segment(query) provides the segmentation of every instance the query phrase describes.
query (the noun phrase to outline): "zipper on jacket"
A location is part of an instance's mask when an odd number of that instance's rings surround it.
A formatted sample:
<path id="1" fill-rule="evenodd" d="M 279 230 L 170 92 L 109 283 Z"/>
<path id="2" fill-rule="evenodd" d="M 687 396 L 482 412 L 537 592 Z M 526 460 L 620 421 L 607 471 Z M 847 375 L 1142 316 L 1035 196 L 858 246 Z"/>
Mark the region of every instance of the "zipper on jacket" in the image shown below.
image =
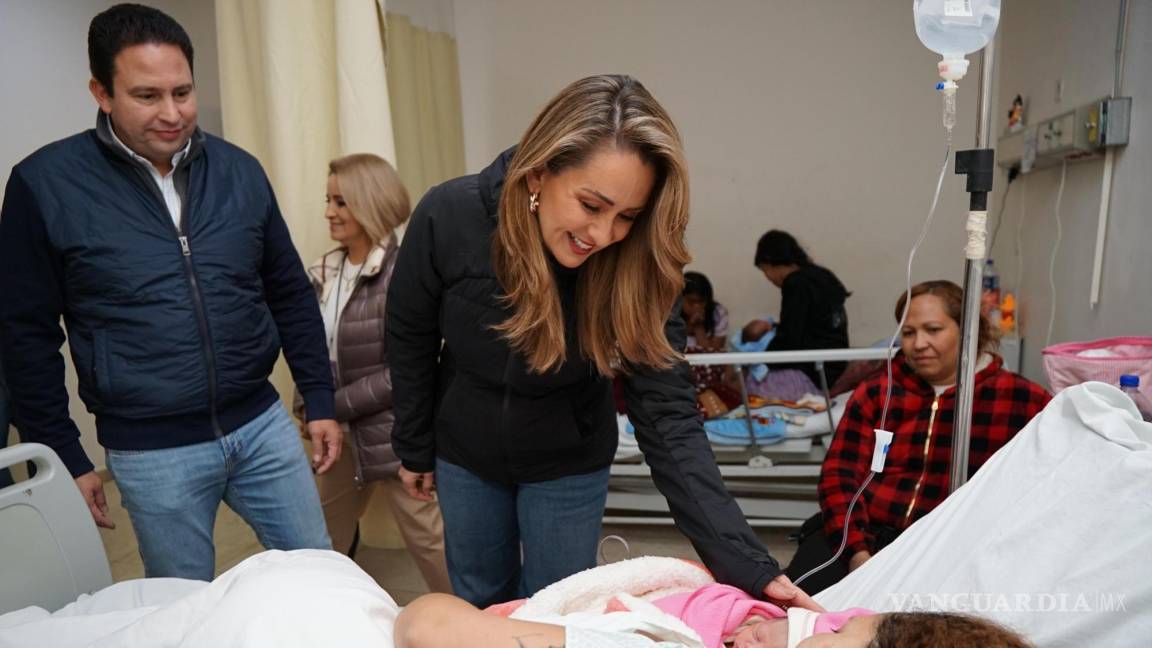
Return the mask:
<path id="1" fill-rule="evenodd" d="M 921 488 L 927 472 L 929 455 L 932 436 L 939 407 L 940 395 L 936 394 L 932 403 L 927 435 L 924 445 L 923 452 L 923 467 L 922 472 L 913 490 L 913 496 L 909 504 L 904 520 L 905 526 L 907 526 L 914 509 Z"/>
<path id="2" fill-rule="evenodd" d="M 185 198 L 182 210 L 181 227 L 176 229 L 177 237 L 181 247 L 184 270 L 189 284 L 201 340 L 201 345 L 205 360 L 209 395 L 209 405 L 210 417 L 214 435 L 218 438 L 223 437 L 224 433 L 218 419 L 217 406 L 217 390 L 215 356 L 202 294 L 192 261 L 192 252 L 188 238 L 184 232 L 187 199 Z"/>
<path id="3" fill-rule="evenodd" d="M 149 174 L 136 163 L 130 163 L 131 167 L 142 181 L 152 196 L 158 199 L 164 220 L 172 224 L 177 241 L 180 245 L 185 275 L 190 287 L 205 363 L 209 395 L 209 409 L 211 423 L 214 435 L 218 438 L 223 437 L 224 433 L 218 419 L 217 406 L 217 390 L 215 356 L 202 294 L 192 261 L 192 252 L 189 238 L 186 233 L 187 215 L 189 208 L 190 197 L 186 187 L 181 198 L 181 212 L 179 225 L 173 222 L 162 193 Z M 180 176 L 176 175 L 174 182 L 178 181 Z"/>
<path id="4" fill-rule="evenodd" d="M 347 426 L 348 435 L 352 437 L 350 445 L 355 467 L 354 478 L 358 492 L 363 489 L 365 485 L 360 454 L 360 446 L 358 436 L 352 424 L 350 422 Z"/>
<path id="5" fill-rule="evenodd" d="M 355 469 L 354 474 L 357 490 L 363 489 L 365 484 L 361 459 L 359 455 L 360 447 L 356 433 L 351 422 L 346 425 L 351 441 L 351 446 Z M 338 384 L 341 380 L 340 354 L 339 343 L 339 332 L 346 309 L 339 309 L 332 342 L 336 348 L 333 354 L 335 356 L 333 380 L 337 390 L 343 386 Z M 358 285 L 359 273 L 349 293 L 347 304 L 351 303 Z M 338 281 L 343 281 L 344 263 L 347 259 L 347 251 L 338 270 Z M 336 295 L 337 301 L 339 303 L 339 295 Z M 336 303 L 337 309 L 340 304 Z M 368 263 L 366 258 L 364 263 Z"/>
<path id="6" fill-rule="evenodd" d="M 507 414 L 509 409 L 510 403 L 511 388 L 510 383 L 515 352 L 510 349 L 504 373 L 504 390 L 500 421 L 501 441 L 507 438 Z"/>

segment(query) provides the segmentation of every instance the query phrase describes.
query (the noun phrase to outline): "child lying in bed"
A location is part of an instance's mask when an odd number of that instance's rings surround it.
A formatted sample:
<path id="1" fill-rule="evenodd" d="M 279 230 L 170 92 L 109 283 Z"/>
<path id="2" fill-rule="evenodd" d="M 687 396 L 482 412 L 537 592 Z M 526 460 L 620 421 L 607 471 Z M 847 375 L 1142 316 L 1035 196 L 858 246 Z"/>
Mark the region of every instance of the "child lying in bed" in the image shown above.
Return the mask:
<path id="1" fill-rule="evenodd" d="M 402 612 L 396 626 L 396 647 L 452 646 L 527 648 L 534 646 L 704 648 L 782 648 L 922 646 L 979 646 L 1023 648 L 1030 644 L 1002 628 L 978 619 L 956 615 L 909 613 L 879 615 L 859 607 L 835 613 L 820 613 L 795 607 L 786 610 L 732 587 L 715 583 L 701 565 L 673 558 L 643 557 L 585 570 L 546 588 L 531 598 L 491 607 L 482 612 L 451 597 L 423 597 Z"/>
<path id="2" fill-rule="evenodd" d="M 871 648 L 933 646 L 1025 648 L 1027 643 L 986 622 L 952 615 L 910 614 L 871 615 L 862 609 L 823 615 L 796 608 L 785 611 L 726 586 L 713 584 L 703 569 L 675 559 L 647 558 L 592 569 L 550 586 L 516 608 L 511 617 L 477 609 L 460 599 L 444 595 L 426 595 L 401 612 L 385 591 L 347 557 L 330 551 L 304 550 L 288 552 L 270 551 L 249 558 L 210 583 L 169 579 L 141 580 L 135 593 L 122 589 L 133 582 L 121 583 L 54 614 L 28 609 L 0 616 L 0 648 L 314 648 L 321 645 L 355 648 L 528 648 L 564 646 L 568 648 L 817 648 L 821 646 Z M 622 572 L 631 585 L 617 594 L 611 594 Z M 626 573 L 635 566 L 659 568 L 634 578 Z"/>
<path id="3" fill-rule="evenodd" d="M 481 611 L 455 597 L 433 594 L 418 599 L 402 611 L 395 626 L 395 647 L 402 648 L 683 648 L 705 645 L 660 628 L 607 631 L 506 618 Z M 756 619 L 744 624 L 738 632 L 725 638 L 722 645 L 737 648 L 971 648 L 1030 648 L 1031 644 L 1017 635 L 995 624 L 975 617 L 946 613 L 909 612 L 855 616 L 828 633 L 814 634 L 793 644 L 792 617 L 770 620 Z"/>

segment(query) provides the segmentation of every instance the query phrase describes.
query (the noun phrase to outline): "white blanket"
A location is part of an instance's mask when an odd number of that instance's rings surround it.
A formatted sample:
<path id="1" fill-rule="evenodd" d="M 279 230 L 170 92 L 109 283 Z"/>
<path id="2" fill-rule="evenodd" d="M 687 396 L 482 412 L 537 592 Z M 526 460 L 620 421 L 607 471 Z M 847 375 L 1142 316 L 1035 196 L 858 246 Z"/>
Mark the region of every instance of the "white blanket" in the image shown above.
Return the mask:
<path id="1" fill-rule="evenodd" d="M 54 614 L 32 608 L 0 617 L 0 648 L 166 648 L 313 648 L 317 646 L 391 648 L 393 625 L 399 609 L 390 596 L 351 560 L 334 552 L 303 550 L 292 552 L 271 551 L 253 556 L 208 584 L 191 581 L 135 581 L 115 585 Z"/>
<path id="2" fill-rule="evenodd" d="M 1042 647 L 1083 646 L 1147 646 L 1152 637 L 1152 424 L 1142 422 L 1130 400 L 1121 391 L 1102 383 L 1088 383 L 1065 390 L 957 492 L 844 581 L 815 597 L 830 610 L 859 605 L 879 611 L 930 609 L 972 612 L 1015 628 Z"/>
<path id="3" fill-rule="evenodd" d="M 321 645 L 345 648 L 393 648 L 393 627 L 400 608 L 361 568 L 343 555 L 328 551 L 301 550 L 292 552 L 270 551 L 251 557 L 209 583 L 177 579 L 143 579 L 116 584 L 52 614 L 35 606 L 0 616 L 0 648 L 314 648 Z M 700 640 L 692 629 L 643 600 L 628 598 L 628 611 L 607 615 L 597 612 L 556 614 L 542 608 L 535 614 L 520 614 L 517 618 L 567 626 L 566 645 L 576 648 L 701 648 Z M 655 559 L 680 563 L 696 580 L 709 581 L 701 570 L 674 559 Z"/>

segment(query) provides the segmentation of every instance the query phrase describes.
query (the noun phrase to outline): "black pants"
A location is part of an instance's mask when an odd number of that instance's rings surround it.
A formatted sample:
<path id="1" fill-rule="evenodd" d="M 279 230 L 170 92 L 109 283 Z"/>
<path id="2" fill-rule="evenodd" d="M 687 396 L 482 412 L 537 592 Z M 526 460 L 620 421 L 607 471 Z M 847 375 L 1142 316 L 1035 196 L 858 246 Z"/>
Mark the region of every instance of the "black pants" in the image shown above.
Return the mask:
<path id="1" fill-rule="evenodd" d="M 821 513 L 817 513 L 802 524 L 798 550 L 785 572 L 793 582 L 808 572 L 831 559 L 842 540 L 838 536 L 833 544 L 825 534 L 823 517 Z M 844 553 L 833 563 L 813 574 L 799 584 L 800 588 L 811 596 L 839 582 L 848 574 L 848 567 L 852 551 L 846 548 Z M 873 555 L 895 540 L 899 533 L 896 529 L 878 526 L 870 529 L 873 539 L 871 551 Z"/>

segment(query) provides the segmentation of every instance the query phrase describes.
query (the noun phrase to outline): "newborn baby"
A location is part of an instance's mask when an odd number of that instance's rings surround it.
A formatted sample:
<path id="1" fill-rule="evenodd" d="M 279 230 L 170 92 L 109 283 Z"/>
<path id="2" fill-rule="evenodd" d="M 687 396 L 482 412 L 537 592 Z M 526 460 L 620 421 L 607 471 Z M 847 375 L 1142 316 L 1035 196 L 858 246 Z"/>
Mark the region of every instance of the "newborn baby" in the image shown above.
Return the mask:
<path id="1" fill-rule="evenodd" d="M 875 616 L 873 612 L 860 608 L 831 613 L 819 613 L 795 607 L 786 611 L 776 605 L 756 599 L 739 589 L 726 585 L 713 583 L 694 590 L 663 597 L 652 602 L 662 611 L 678 618 L 698 633 L 707 648 L 719 648 L 730 645 L 740 648 L 793 648 L 813 645 L 805 640 L 814 636 L 838 633 L 863 636 L 873 624 L 866 620 Z M 858 617 L 863 621 L 853 623 Z"/>
<path id="2" fill-rule="evenodd" d="M 733 634 L 725 638 L 724 645 L 736 648 L 789 648 L 840 647 L 847 648 L 855 646 L 865 648 L 874 637 L 876 624 L 883 617 L 861 609 L 855 609 L 839 613 L 818 613 L 798 608 L 790 608 L 785 618 L 767 619 L 754 619 L 744 624 Z"/>

